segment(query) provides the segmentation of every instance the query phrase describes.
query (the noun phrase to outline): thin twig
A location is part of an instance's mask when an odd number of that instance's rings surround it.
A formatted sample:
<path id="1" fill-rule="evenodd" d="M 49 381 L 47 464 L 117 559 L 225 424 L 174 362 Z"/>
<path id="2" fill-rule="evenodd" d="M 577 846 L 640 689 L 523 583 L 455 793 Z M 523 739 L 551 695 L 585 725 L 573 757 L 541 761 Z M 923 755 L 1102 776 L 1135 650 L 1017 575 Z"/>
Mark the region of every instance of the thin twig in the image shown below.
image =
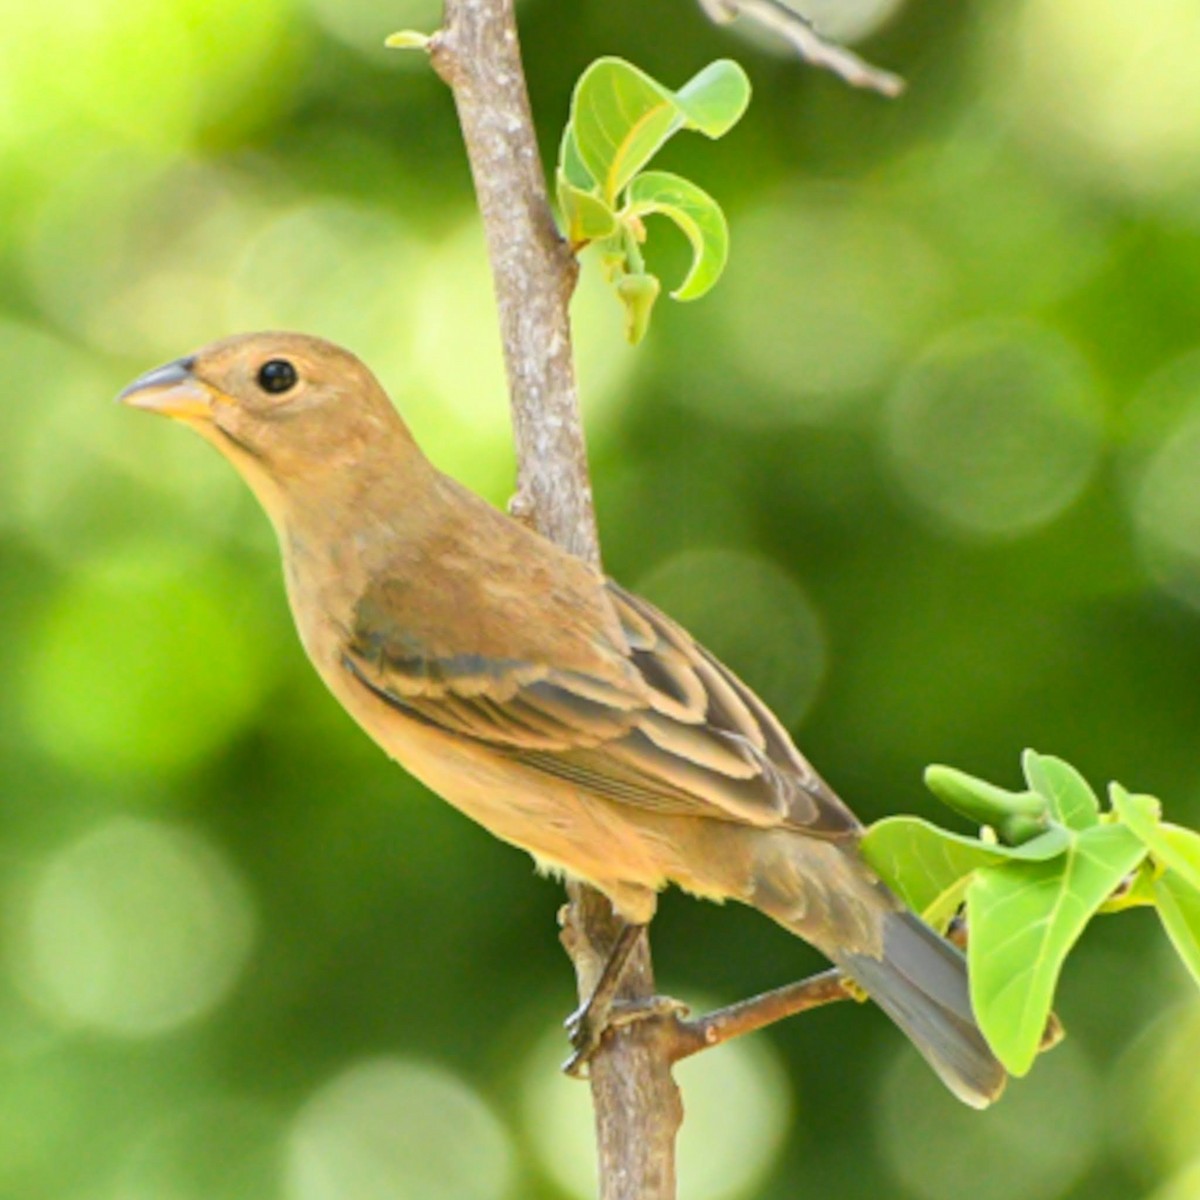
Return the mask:
<path id="1" fill-rule="evenodd" d="M 785 1018 L 828 1004 L 857 997 L 854 987 L 838 969 L 830 969 L 802 981 L 781 987 L 692 1020 L 676 1019 L 669 1037 L 669 1052 L 674 1062 L 745 1034 L 754 1032 Z"/>
<path id="2" fill-rule="evenodd" d="M 445 0 L 443 29 L 426 44 L 434 67 L 452 90 L 465 141 L 488 244 L 507 370 L 518 460 L 518 488 L 512 510 L 552 540 L 598 566 L 599 553 L 573 365 L 568 307 L 578 264 L 556 230 L 548 204 L 522 66 L 512 0 Z M 652 1022 L 639 1022 L 608 1034 L 588 1066 L 595 1111 L 601 1200 L 675 1200 L 675 1139 L 683 1116 L 680 1098 L 670 1072 L 670 1059 Z M 589 995 L 623 926 L 599 891 L 575 883 L 567 888 L 572 902 L 564 909 L 562 941 L 573 959 L 581 1001 Z M 654 981 L 647 939 L 642 937 L 623 976 L 617 999 L 635 1004 L 654 996 Z"/>
<path id="3" fill-rule="evenodd" d="M 823 37 L 809 20 L 780 0 L 698 0 L 700 7 L 715 23 L 724 24 L 741 17 L 779 35 L 791 44 L 801 58 L 815 66 L 829 70 L 851 85 L 872 90 L 888 97 L 895 97 L 904 90 L 905 82 L 900 76 L 872 65 L 850 50 Z"/>
<path id="4" fill-rule="evenodd" d="M 673 1014 L 660 1018 L 665 1031 L 661 1034 L 671 1060 L 675 1062 L 743 1035 L 755 1032 L 786 1018 L 829 1004 L 849 999 L 865 999 L 853 983 L 835 967 L 793 984 L 783 986 L 692 1020 L 684 1020 Z M 1039 1046 L 1039 1052 L 1045 1052 L 1060 1044 L 1066 1033 L 1057 1015 L 1050 1013 Z"/>

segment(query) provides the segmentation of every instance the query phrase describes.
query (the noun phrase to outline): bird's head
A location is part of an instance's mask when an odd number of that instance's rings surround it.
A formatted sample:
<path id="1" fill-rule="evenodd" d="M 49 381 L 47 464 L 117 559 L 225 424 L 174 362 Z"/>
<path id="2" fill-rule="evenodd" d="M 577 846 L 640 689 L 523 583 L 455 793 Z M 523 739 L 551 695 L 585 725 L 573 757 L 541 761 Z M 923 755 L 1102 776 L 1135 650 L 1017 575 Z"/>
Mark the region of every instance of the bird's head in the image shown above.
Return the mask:
<path id="1" fill-rule="evenodd" d="M 117 400 L 130 406 L 164 414 L 190 426 L 218 448 L 236 466 L 274 517 L 279 497 L 331 471 L 339 471 L 377 452 L 418 451 L 385 392 L 370 371 L 352 353 L 321 339 L 294 333 L 254 333 L 224 339 L 144 374 L 121 392 Z"/>

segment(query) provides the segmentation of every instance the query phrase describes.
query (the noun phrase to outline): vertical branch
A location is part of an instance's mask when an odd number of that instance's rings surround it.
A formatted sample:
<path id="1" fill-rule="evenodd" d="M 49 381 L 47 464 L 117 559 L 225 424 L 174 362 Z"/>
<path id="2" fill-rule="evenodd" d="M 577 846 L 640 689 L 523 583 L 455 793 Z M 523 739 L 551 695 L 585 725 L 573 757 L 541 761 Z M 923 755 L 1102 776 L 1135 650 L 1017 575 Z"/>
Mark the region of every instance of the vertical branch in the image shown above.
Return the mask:
<path id="1" fill-rule="evenodd" d="M 597 565 L 600 559 L 575 378 L 568 307 L 578 271 L 576 260 L 557 232 L 549 206 L 531 115 L 511 0 L 446 0 L 444 27 L 428 45 L 434 67 L 452 89 L 488 243 L 505 356 L 518 459 L 517 508 L 548 537 Z"/>
<path id="2" fill-rule="evenodd" d="M 512 0 L 445 0 L 444 26 L 427 45 L 434 67 L 453 91 L 488 242 L 506 363 L 518 460 L 518 488 L 513 510 L 558 544 L 599 566 L 599 550 L 574 373 L 568 307 L 578 271 L 576 261 L 558 234 L 548 204 L 521 60 Z M 601 1200 L 673 1200 L 675 1193 L 674 1146 L 683 1110 L 671 1073 L 667 1046 L 653 1022 L 642 1022 L 609 1035 L 590 1065 L 590 1078 L 596 1116 Z M 563 942 L 574 963 L 581 1000 L 589 995 L 620 926 L 605 898 L 591 888 L 573 884 L 564 917 Z M 654 979 L 645 937 L 624 976 L 620 999 L 639 1000 L 654 995 Z"/>

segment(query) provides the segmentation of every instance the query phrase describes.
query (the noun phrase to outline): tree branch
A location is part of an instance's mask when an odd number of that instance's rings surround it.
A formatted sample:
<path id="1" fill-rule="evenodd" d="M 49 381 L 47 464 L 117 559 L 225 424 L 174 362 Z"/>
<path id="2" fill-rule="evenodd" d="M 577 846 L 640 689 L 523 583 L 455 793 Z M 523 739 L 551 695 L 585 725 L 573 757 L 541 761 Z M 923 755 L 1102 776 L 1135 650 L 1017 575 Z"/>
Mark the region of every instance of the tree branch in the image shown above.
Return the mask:
<path id="1" fill-rule="evenodd" d="M 801 58 L 815 66 L 829 70 L 851 85 L 876 91 L 888 97 L 895 97 L 904 90 L 905 84 L 901 77 L 872 65 L 848 49 L 824 38 L 810 21 L 781 0 L 698 0 L 699 5 L 709 18 L 720 25 L 741 17 L 777 34 L 791 44 Z"/>
<path id="2" fill-rule="evenodd" d="M 445 0 L 443 29 L 426 45 L 435 68 L 452 90 L 462 128 L 488 244 L 506 362 L 518 462 L 518 488 L 512 510 L 563 547 L 599 566 L 599 550 L 574 373 L 568 307 L 577 274 L 577 262 L 557 233 L 548 204 L 521 60 L 512 0 Z M 661 1029 L 653 1022 L 640 1022 L 610 1033 L 591 1062 L 589 1075 L 595 1108 L 601 1200 L 673 1200 L 675 1193 L 674 1144 L 683 1113 Z M 573 960 L 581 1000 L 589 996 L 622 925 L 601 893 L 580 885 L 569 885 L 570 904 L 564 909 L 562 940 Z M 648 941 L 643 938 L 623 977 L 618 999 L 643 1002 L 655 993 Z"/>
<path id="3" fill-rule="evenodd" d="M 549 206 L 531 116 L 511 0 L 446 0 L 443 28 L 427 46 L 434 67 L 452 90 L 464 138 L 489 249 L 507 371 L 518 461 L 517 515 L 530 519 L 547 536 L 574 553 L 598 565 L 600 557 L 575 380 L 568 307 L 578 272 L 577 262 L 558 234 Z"/>
<path id="4" fill-rule="evenodd" d="M 690 1021 L 675 1019 L 668 1037 L 671 1061 L 677 1061 L 745 1034 L 754 1032 L 785 1018 L 834 1002 L 856 998 L 856 989 L 837 968 L 833 968 L 801 981 L 775 989 Z"/>

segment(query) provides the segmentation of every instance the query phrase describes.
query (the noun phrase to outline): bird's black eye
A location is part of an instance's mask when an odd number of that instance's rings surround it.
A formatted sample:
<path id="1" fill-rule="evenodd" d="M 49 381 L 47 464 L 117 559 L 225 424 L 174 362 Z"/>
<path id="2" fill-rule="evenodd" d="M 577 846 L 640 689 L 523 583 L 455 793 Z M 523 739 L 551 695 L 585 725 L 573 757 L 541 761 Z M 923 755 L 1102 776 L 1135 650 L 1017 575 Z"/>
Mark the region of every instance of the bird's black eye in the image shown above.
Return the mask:
<path id="1" fill-rule="evenodd" d="M 289 361 L 284 359 L 271 359 L 259 369 L 257 376 L 258 385 L 266 392 L 273 394 L 280 394 L 293 388 L 299 379 L 295 366 Z"/>

